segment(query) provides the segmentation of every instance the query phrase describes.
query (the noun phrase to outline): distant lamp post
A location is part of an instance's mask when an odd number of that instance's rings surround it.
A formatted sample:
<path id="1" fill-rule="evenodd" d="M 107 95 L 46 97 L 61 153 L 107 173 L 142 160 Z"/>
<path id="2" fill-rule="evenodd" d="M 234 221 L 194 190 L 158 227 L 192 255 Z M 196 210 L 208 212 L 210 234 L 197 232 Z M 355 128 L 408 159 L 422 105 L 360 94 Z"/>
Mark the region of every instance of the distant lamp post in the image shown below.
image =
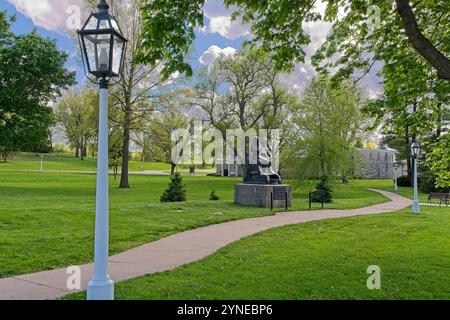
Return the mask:
<path id="1" fill-rule="evenodd" d="M 88 79 L 100 85 L 100 99 L 99 122 L 97 180 L 95 229 L 94 274 L 87 288 L 87 300 L 114 300 L 114 284 L 108 273 L 108 244 L 109 240 L 108 197 L 108 90 L 110 79 L 120 76 L 124 62 L 127 42 L 115 18 L 108 13 L 109 7 L 105 0 L 101 0 L 97 7 L 98 13 L 92 13 L 82 28 L 77 31 L 85 70 Z"/>
<path id="2" fill-rule="evenodd" d="M 417 214 L 421 213 L 420 212 L 419 202 L 418 197 L 418 180 L 417 165 L 418 159 L 420 156 L 420 145 L 416 140 L 411 146 L 411 153 L 413 160 L 414 165 L 413 163 L 414 169 L 413 167 L 414 173 L 414 179 L 413 177 L 414 183 L 414 196 L 412 213 Z"/>
<path id="3" fill-rule="evenodd" d="M 45 155 L 41 154 L 40 165 L 40 172 L 43 173 L 43 164 L 44 156 Z"/>
<path id="4" fill-rule="evenodd" d="M 397 191 L 398 191 L 398 172 L 399 164 L 398 162 L 394 162 L 393 166 L 394 168 L 394 185 L 395 183 L 394 190 Z"/>

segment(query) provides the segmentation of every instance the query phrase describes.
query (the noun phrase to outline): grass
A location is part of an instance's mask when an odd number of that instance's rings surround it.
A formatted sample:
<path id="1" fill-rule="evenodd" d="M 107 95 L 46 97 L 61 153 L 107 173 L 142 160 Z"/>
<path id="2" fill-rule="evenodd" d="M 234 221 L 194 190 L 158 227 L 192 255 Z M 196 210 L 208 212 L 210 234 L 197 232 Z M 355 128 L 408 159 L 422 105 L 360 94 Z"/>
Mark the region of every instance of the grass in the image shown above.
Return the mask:
<path id="1" fill-rule="evenodd" d="M 0 277 L 4 277 L 90 262 L 93 256 L 94 213 L 95 209 L 95 175 L 72 173 L 59 173 L 13 172 L 0 171 Z M 188 192 L 188 201 L 184 203 L 163 204 L 158 200 L 170 178 L 161 176 L 132 176 L 131 181 L 132 188 L 128 190 L 117 189 L 117 182 L 110 176 L 110 254 L 114 254 L 175 233 L 211 224 L 233 220 L 274 214 L 267 209 L 238 206 L 233 204 L 234 185 L 241 179 L 209 177 L 184 177 Z M 390 181 L 382 180 L 378 181 L 356 180 L 347 185 L 335 185 L 335 202 L 325 207 L 338 209 L 362 207 L 387 201 L 382 195 L 363 189 L 367 187 L 389 187 Z M 308 208 L 307 195 L 310 185 L 301 185 L 295 192 L 292 210 L 304 210 Z M 216 191 L 221 200 L 217 202 L 209 201 L 209 195 L 212 190 Z M 319 209 L 320 205 L 315 205 L 314 209 Z"/>
<path id="2" fill-rule="evenodd" d="M 97 159 L 88 156 L 85 160 L 76 159 L 73 155 L 59 154 L 45 154 L 44 157 L 43 169 L 49 171 L 91 171 L 95 173 L 97 165 Z M 15 156 L 15 158 L 4 163 L 0 161 L 0 171 L 22 170 L 33 171 L 40 171 L 40 155 L 31 153 L 20 153 Z M 133 161 L 130 161 L 129 166 L 129 171 L 145 171 L 149 170 L 162 171 L 170 171 L 170 165 L 165 163 Z"/>
<path id="3" fill-rule="evenodd" d="M 115 288 L 116 299 L 285 299 L 450 299 L 450 238 L 448 234 L 450 227 L 450 210 L 446 208 L 424 207 L 420 216 L 413 216 L 409 210 L 375 216 L 365 216 L 319 221 L 273 229 L 244 239 L 222 249 L 215 254 L 200 261 L 165 272 L 118 283 Z M 380 290 L 370 290 L 366 288 L 367 268 L 371 265 L 380 266 L 382 274 Z M 66 299 L 85 299 L 85 293 L 67 296 Z"/>

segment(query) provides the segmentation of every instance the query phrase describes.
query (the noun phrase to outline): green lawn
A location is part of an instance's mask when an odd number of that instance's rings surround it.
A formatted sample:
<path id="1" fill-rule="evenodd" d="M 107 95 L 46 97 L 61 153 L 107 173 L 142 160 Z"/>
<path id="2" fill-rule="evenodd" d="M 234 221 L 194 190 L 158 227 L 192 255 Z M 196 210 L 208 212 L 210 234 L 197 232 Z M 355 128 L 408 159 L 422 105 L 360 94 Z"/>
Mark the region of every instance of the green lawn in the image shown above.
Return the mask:
<path id="1" fill-rule="evenodd" d="M 244 239 L 222 249 L 215 254 L 200 261 L 166 272 L 117 283 L 115 290 L 116 299 L 306 299 L 450 299 L 450 208 L 423 207 L 421 216 L 413 216 L 409 210 L 375 216 L 366 216 L 320 221 L 274 229 Z M 382 274 L 380 290 L 369 290 L 366 286 L 368 275 L 366 269 L 371 265 L 380 266 Z M 84 299 L 84 293 L 66 297 L 66 299 Z"/>
<path id="2" fill-rule="evenodd" d="M 0 277 L 4 277 L 90 262 L 93 256 L 93 242 L 95 199 L 95 175 L 88 174 L 60 173 L 12 172 L 0 171 Z M 114 254 L 178 232 L 210 224 L 251 217 L 273 214 L 267 209 L 238 206 L 233 204 L 233 187 L 241 179 L 209 177 L 184 177 L 188 192 L 188 201 L 184 203 L 164 204 L 159 202 L 159 198 L 168 182 L 170 177 L 156 176 L 131 176 L 132 190 L 119 190 L 112 176 L 110 180 L 110 221 L 111 238 L 110 253 Z M 335 201 L 326 208 L 356 208 L 387 201 L 384 196 L 364 189 L 366 187 L 380 187 L 389 188 L 391 182 L 386 180 L 356 180 L 347 185 L 335 185 Z M 292 210 L 304 210 L 308 208 L 307 195 L 310 186 L 302 185 L 294 192 L 294 204 Z M 217 202 L 209 201 L 209 195 L 212 190 L 216 191 L 221 200 Z M 315 209 L 319 209 L 320 205 L 315 205 Z"/>
<path id="3" fill-rule="evenodd" d="M 44 157 L 43 169 L 50 171 L 96 171 L 97 162 L 97 158 L 88 157 L 84 160 L 76 159 L 73 155 L 59 154 L 45 154 Z M 0 162 L 0 171 L 23 170 L 40 170 L 40 155 L 29 153 L 19 153 L 12 160 L 8 160 L 6 163 Z M 129 166 L 129 171 L 143 171 L 147 170 L 166 171 L 170 171 L 170 165 L 165 163 L 130 161 Z"/>

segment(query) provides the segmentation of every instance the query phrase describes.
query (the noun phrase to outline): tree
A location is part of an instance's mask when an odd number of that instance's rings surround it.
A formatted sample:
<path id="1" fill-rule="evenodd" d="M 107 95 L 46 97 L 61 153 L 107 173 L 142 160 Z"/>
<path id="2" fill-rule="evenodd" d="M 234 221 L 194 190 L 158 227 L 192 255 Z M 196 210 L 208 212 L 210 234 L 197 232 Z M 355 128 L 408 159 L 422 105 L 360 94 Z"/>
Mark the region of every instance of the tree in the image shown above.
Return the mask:
<path id="1" fill-rule="evenodd" d="M 5 11 L 0 11 L 0 46 L 1 46 L 9 40 L 12 36 L 12 34 L 10 30 L 10 24 L 15 21 L 15 16 L 9 17 L 8 17 L 6 9 Z"/>
<path id="2" fill-rule="evenodd" d="M 412 181 L 412 161 L 409 148 L 413 140 L 417 138 L 422 142 L 428 141 L 432 143 L 441 136 L 442 114 L 449 102 L 450 82 L 438 79 L 436 75 L 428 64 L 418 60 L 411 48 L 399 48 L 395 58 L 385 65 L 381 73 L 384 79 L 384 94 L 373 100 L 362 110 L 374 119 L 373 127 L 381 127 L 382 133 L 386 136 L 385 140 L 394 142 L 394 147 L 402 152 L 399 160 L 407 159 L 409 180 Z"/>
<path id="3" fill-rule="evenodd" d="M 339 51 L 341 58 L 335 63 L 341 67 L 341 75 L 350 76 L 355 69 L 369 69 L 372 64 L 366 52 L 372 52 L 375 57 L 395 55 L 395 47 L 414 47 L 417 53 L 430 64 L 443 79 L 450 80 L 450 62 L 447 57 L 449 52 L 448 40 L 449 32 L 448 24 L 449 2 L 437 0 L 416 2 L 412 9 L 408 0 L 396 0 L 396 7 L 388 1 L 377 2 L 381 12 L 380 27 L 374 33 L 369 35 L 369 10 L 373 1 L 365 0 L 358 1 L 352 0 L 337 1 L 325 0 L 327 5 L 324 16 L 315 7 L 316 1 L 269 0 L 265 1 L 243 0 L 224 0 L 225 5 L 238 7 L 233 17 L 242 16 L 243 23 L 250 23 L 254 38 L 246 43 L 257 48 L 264 53 L 269 55 L 279 69 L 286 70 L 292 68 L 294 62 L 303 62 L 305 54 L 304 46 L 310 43 L 310 36 L 306 34 L 303 28 L 304 23 L 321 20 L 333 23 L 333 31 L 327 44 L 319 52 L 318 61 Z M 143 7 L 145 40 L 140 53 L 140 60 L 152 64 L 164 59 L 165 63 L 163 73 L 167 76 L 176 71 L 186 72 L 188 76 L 192 74 L 190 66 L 184 61 L 183 54 L 187 52 L 195 37 L 195 28 L 203 25 L 204 18 L 202 8 L 206 0 L 174 1 L 156 0 L 145 3 Z"/>
<path id="4" fill-rule="evenodd" d="M 50 127 L 54 122 L 53 112 L 49 105 L 59 96 L 63 90 L 74 83 L 75 75 L 64 68 L 68 55 L 64 52 L 58 50 L 55 41 L 40 37 L 35 31 L 31 33 L 17 36 L 10 34 L 7 30 L 3 13 L 0 21 L 1 29 L 0 33 L 4 38 L 0 38 L 0 152 L 4 160 L 9 152 L 17 150 L 30 150 L 41 145 L 50 145 Z"/>
<path id="5" fill-rule="evenodd" d="M 118 117 L 111 117 L 112 122 L 121 127 L 123 132 L 121 177 L 119 188 L 129 188 L 129 163 L 130 143 L 139 130 L 142 126 L 142 122 L 149 121 L 152 113 L 161 93 L 162 87 L 169 85 L 176 80 L 177 74 L 172 74 L 165 79 L 160 75 L 161 67 L 159 62 L 149 66 L 145 64 L 140 64 L 137 59 L 137 54 L 143 44 L 144 40 L 142 30 L 142 18 L 140 12 L 143 0 L 128 0 L 126 1 L 115 1 L 110 3 L 112 13 L 121 23 L 121 28 L 126 38 L 129 40 L 127 48 L 125 65 L 121 75 L 121 80 L 111 93 L 111 99 L 113 102 L 113 108 L 117 108 L 120 114 Z M 98 0 L 85 0 L 93 7 L 97 4 Z"/>
<path id="6" fill-rule="evenodd" d="M 337 90 L 332 87 L 329 81 L 314 79 L 306 89 L 301 102 L 292 111 L 294 115 L 295 133 L 290 140 L 287 148 L 287 155 L 283 158 L 285 163 L 289 163 L 291 167 L 291 172 L 293 176 L 313 177 L 342 175 L 347 177 L 354 164 L 354 148 L 358 141 L 358 135 L 364 127 L 364 120 L 359 109 L 366 103 L 362 90 L 355 84 L 346 84 Z"/>
<path id="7" fill-rule="evenodd" d="M 213 201 L 217 201 L 220 200 L 220 197 L 217 195 L 215 190 L 213 190 L 210 194 L 209 200 Z"/>
<path id="8" fill-rule="evenodd" d="M 427 154 L 426 162 L 427 166 L 431 169 L 436 176 L 436 188 L 450 188 L 450 134 L 446 134 L 437 142 L 431 145 L 431 152 Z"/>
<path id="9" fill-rule="evenodd" d="M 67 95 L 59 101 L 55 109 L 55 113 L 57 121 L 64 129 L 64 133 L 70 144 L 74 146 L 76 150 L 76 157 L 81 156 L 82 161 L 87 154 L 87 150 L 88 144 L 93 150 L 96 144 L 98 129 L 98 110 L 97 106 L 98 102 L 98 95 L 91 91 L 84 91 L 86 92 L 74 93 Z"/>
<path id="10" fill-rule="evenodd" d="M 245 132 L 249 129 L 266 129 L 270 138 L 274 129 L 282 130 L 280 135 L 283 139 L 288 137 L 288 132 L 292 125 L 289 121 L 289 106 L 297 101 L 279 81 L 279 73 L 275 70 L 271 61 L 261 58 L 256 52 L 248 51 L 242 51 L 231 56 L 221 55 L 209 69 L 200 71 L 198 79 L 193 96 L 192 104 L 200 109 L 199 117 L 210 124 L 214 128 L 219 130 L 225 137 L 227 129 L 241 129 Z M 245 174 L 248 157 L 246 157 L 244 167 Z M 282 140 L 280 150 L 284 145 Z"/>
<path id="11" fill-rule="evenodd" d="M 176 173 L 170 177 L 171 181 L 166 189 L 160 199 L 161 202 L 182 202 L 186 201 L 186 192 L 185 185 L 183 184 L 181 175 L 178 173 Z"/>
<path id="12" fill-rule="evenodd" d="M 428 61 L 436 70 L 439 76 L 444 79 L 450 80 L 450 60 L 432 44 L 428 38 L 424 36 L 419 27 L 412 8 L 408 0 L 396 0 L 397 10 L 402 20 L 405 32 L 414 49 Z M 440 9 L 448 10 L 448 4 L 446 7 Z"/>
<path id="13" fill-rule="evenodd" d="M 322 175 L 317 185 L 316 184 L 316 189 L 312 194 L 312 201 L 314 202 L 321 203 L 323 208 L 324 203 L 331 203 L 332 201 L 333 195 L 333 191 L 330 185 L 329 181 L 329 177 L 326 175 Z"/>
<path id="14" fill-rule="evenodd" d="M 172 139 L 172 133 L 178 129 L 187 128 L 190 124 L 190 119 L 183 111 L 184 105 L 182 95 L 178 92 L 174 92 L 161 99 L 158 109 L 152 115 L 148 122 L 146 122 L 140 130 L 140 134 L 137 135 L 135 141 L 147 154 L 151 152 L 151 159 L 155 161 L 162 161 L 171 165 L 171 175 L 175 174 L 175 171 L 177 164 L 172 161 L 172 150 L 173 146 Z"/>

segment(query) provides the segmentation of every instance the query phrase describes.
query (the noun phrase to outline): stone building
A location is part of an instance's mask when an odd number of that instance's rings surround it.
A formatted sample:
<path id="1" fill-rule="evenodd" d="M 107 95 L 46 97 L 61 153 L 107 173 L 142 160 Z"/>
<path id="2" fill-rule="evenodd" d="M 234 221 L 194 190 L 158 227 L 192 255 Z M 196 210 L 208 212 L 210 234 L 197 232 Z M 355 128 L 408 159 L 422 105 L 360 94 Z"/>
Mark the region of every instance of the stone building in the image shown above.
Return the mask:
<path id="1" fill-rule="evenodd" d="M 359 160 L 356 165 L 354 174 L 356 178 L 373 179 L 392 179 L 395 177 L 394 168 L 394 163 L 397 150 L 384 146 L 377 149 L 365 149 L 359 148 L 355 150 L 359 156 Z M 243 177 L 243 166 L 239 165 L 217 164 L 216 166 L 217 174 L 233 177 Z M 398 163 L 399 166 L 397 170 L 397 177 L 407 174 L 407 169 L 406 160 Z"/>
<path id="2" fill-rule="evenodd" d="M 375 149 L 356 149 L 359 155 L 360 159 L 359 164 L 355 170 L 355 177 L 359 178 L 372 179 L 383 179 L 394 178 L 395 175 L 394 170 L 394 162 L 397 151 L 386 146 Z"/>

